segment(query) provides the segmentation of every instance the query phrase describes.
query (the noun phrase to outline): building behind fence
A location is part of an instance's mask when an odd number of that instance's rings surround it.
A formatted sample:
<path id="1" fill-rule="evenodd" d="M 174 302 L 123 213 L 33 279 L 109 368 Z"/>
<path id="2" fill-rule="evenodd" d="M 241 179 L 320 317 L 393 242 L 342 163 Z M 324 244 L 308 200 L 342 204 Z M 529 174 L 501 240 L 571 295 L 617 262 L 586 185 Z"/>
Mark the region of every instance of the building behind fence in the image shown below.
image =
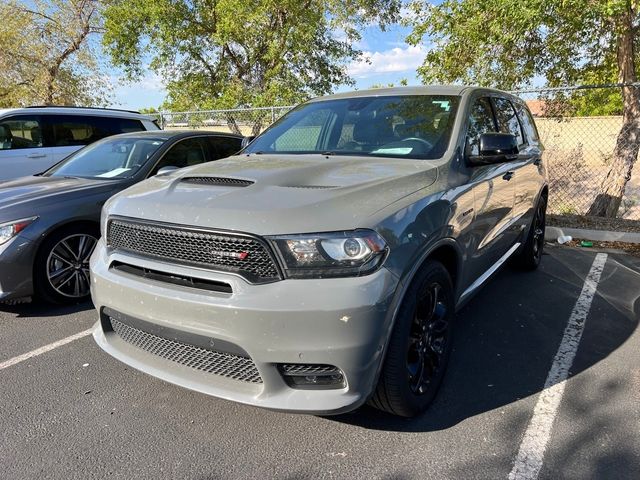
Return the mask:
<path id="1" fill-rule="evenodd" d="M 598 193 L 600 185 L 609 168 L 617 138 L 622 125 L 622 117 L 616 105 L 593 105 L 589 107 L 588 103 L 617 102 L 620 97 L 620 86 L 581 86 L 564 88 L 528 90 L 515 93 L 527 102 L 536 119 L 536 124 L 546 152 L 550 184 L 549 213 L 584 215 Z M 159 117 L 160 124 L 165 128 L 197 128 L 250 135 L 257 135 L 293 107 L 278 107 L 182 112 L 162 112 Z M 640 220 L 640 167 L 636 167 L 627 185 L 618 216 L 627 219 Z M 593 115 L 593 113 L 610 110 L 618 114 L 606 115 Z"/>

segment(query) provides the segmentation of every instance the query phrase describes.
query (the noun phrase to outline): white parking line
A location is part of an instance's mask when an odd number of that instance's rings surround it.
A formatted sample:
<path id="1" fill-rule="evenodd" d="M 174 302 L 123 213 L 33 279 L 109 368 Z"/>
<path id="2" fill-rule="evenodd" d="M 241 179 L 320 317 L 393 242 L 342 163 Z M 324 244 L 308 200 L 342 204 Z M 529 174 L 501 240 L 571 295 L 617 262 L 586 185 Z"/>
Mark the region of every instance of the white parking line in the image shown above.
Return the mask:
<path id="1" fill-rule="evenodd" d="M 86 330 L 62 339 L 53 343 L 44 346 L 0 363 L 0 370 L 4 369 L 17 364 L 21 362 L 40 355 L 59 347 L 89 335 L 93 332 L 93 328 Z"/>
<path id="2" fill-rule="evenodd" d="M 569 372 L 575 357 L 584 328 L 585 323 L 608 255 L 600 252 L 595 258 L 585 281 L 580 295 L 571 314 L 560 345 L 555 357 L 544 386 L 536 404 L 533 415 L 524 436 L 512 470 L 508 476 L 509 480 L 536 480 L 543 465 L 543 459 L 547 444 L 550 438 L 554 420 L 562 398 Z"/>

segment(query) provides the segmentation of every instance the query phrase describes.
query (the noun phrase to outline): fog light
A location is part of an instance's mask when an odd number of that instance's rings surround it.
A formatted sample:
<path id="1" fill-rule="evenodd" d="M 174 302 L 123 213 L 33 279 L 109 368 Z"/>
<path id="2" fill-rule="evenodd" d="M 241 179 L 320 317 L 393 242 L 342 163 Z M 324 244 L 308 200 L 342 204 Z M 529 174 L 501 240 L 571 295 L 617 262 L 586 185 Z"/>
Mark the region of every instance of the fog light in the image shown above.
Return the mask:
<path id="1" fill-rule="evenodd" d="M 279 364 L 278 369 L 286 382 L 290 387 L 300 389 L 337 389 L 346 387 L 346 382 L 343 374 L 340 369 L 332 365 L 312 364 Z"/>

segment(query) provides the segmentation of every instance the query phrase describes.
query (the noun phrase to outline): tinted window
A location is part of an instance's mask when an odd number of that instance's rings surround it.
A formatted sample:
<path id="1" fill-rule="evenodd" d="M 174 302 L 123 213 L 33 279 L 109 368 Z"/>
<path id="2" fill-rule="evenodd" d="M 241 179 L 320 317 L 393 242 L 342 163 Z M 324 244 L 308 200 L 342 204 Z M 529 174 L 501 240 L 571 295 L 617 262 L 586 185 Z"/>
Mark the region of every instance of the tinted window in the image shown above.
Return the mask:
<path id="1" fill-rule="evenodd" d="M 21 116 L 19 117 L 14 117 L 0 121 L 0 150 L 32 148 L 43 147 L 42 127 L 37 117 Z"/>
<path id="2" fill-rule="evenodd" d="M 518 145 L 522 145 L 524 141 L 521 128 L 515 111 L 510 101 L 503 98 L 494 98 L 494 103 L 496 111 L 496 115 L 499 131 L 503 133 L 510 133 L 516 136 Z"/>
<path id="3" fill-rule="evenodd" d="M 48 121 L 51 125 L 52 129 L 54 146 L 72 146 L 85 145 L 114 134 L 143 131 L 142 123 L 136 120 L 109 117 L 69 115 L 53 115 L 47 117 Z"/>
<path id="4" fill-rule="evenodd" d="M 203 138 L 191 138 L 180 141 L 174 145 L 165 153 L 163 157 L 153 170 L 151 175 L 155 175 L 159 169 L 168 166 L 172 166 L 180 168 L 196 165 L 206 161 L 205 148 Z"/>
<path id="5" fill-rule="evenodd" d="M 221 158 L 225 158 L 238 152 L 241 148 L 242 140 L 238 138 L 221 136 L 222 137 L 206 137 L 211 149 L 212 156 L 211 160 Z"/>
<path id="6" fill-rule="evenodd" d="M 497 131 L 493 114 L 488 98 L 480 98 L 472 105 L 469 116 L 468 122 L 469 122 L 467 134 L 467 155 L 480 155 L 479 149 L 480 135 Z"/>
<path id="7" fill-rule="evenodd" d="M 100 178 L 108 179 L 131 177 L 150 160 L 153 155 L 166 140 L 157 138 L 149 138 L 115 137 L 101 140 L 82 149 L 72 155 L 46 172 L 44 176 L 66 176 Z"/>
<path id="8" fill-rule="evenodd" d="M 319 101 L 305 104 L 293 110 L 256 139 L 245 149 L 244 153 L 319 153 L 330 152 L 335 155 L 345 155 L 399 157 L 422 159 L 433 159 L 441 157 L 448 145 L 459 101 L 458 96 L 441 96 L 419 95 L 411 96 L 358 97 L 343 99 Z"/>
<path id="9" fill-rule="evenodd" d="M 522 126 L 525 132 L 528 141 L 532 141 L 536 143 L 539 141 L 539 137 L 535 123 L 531 114 L 528 108 L 521 104 L 517 104 L 516 106 Z"/>

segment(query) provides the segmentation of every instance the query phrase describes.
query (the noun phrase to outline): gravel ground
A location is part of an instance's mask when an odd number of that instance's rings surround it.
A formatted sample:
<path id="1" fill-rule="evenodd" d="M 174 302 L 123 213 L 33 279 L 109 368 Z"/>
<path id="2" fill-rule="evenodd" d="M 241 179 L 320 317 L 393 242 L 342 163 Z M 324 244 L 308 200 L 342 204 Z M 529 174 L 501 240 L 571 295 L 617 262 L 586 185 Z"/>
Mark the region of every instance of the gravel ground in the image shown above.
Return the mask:
<path id="1" fill-rule="evenodd" d="M 601 251 L 613 250 L 617 252 L 623 252 L 640 258 L 640 244 L 622 242 L 612 241 L 589 241 L 593 246 L 589 247 L 582 246 L 583 239 L 574 239 L 567 243 L 566 246 L 584 249 L 593 249 Z"/>
<path id="2" fill-rule="evenodd" d="M 599 230 L 640 233 L 640 220 L 615 219 L 598 217 L 575 215 L 563 215 L 547 214 L 547 221 L 548 225 L 557 227 L 591 229 Z"/>

